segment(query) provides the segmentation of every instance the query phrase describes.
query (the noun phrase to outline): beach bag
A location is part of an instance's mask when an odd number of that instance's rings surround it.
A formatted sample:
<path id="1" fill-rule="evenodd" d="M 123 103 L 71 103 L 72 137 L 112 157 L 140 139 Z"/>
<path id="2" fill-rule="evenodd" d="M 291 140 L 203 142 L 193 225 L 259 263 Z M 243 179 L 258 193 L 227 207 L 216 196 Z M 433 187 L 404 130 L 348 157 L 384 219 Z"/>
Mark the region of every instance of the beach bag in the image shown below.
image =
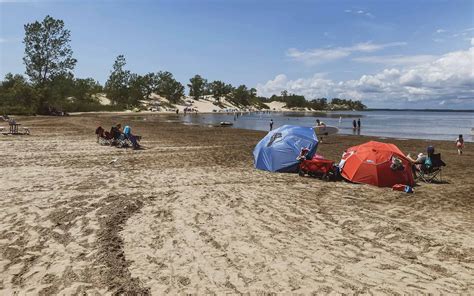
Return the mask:
<path id="1" fill-rule="evenodd" d="M 394 186 L 393 184 L 392 190 L 397 191 L 401 191 L 407 193 L 412 193 L 414 192 L 412 187 L 407 185 L 401 184 L 395 184 Z"/>

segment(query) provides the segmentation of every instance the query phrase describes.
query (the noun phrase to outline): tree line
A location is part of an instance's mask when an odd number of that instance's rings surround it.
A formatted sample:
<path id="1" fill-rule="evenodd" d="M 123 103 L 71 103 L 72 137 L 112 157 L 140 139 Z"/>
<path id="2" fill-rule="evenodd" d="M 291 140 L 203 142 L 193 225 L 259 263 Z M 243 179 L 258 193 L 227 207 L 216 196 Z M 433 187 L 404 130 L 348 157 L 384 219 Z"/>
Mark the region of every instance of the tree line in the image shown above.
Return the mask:
<path id="1" fill-rule="evenodd" d="M 330 100 L 326 98 L 319 98 L 308 100 L 302 95 L 292 94 L 288 93 L 285 89 L 279 96 L 273 95 L 269 98 L 262 98 L 261 101 L 266 102 L 277 101 L 285 103 L 287 108 L 308 108 L 314 110 L 359 110 L 357 111 L 368 109 L 361 101 L 357 100 L 334 98 Z"/>
<path id="2" fill-rule="evenodd" d="M 41 22 L 37 21 L 24 26 L 25 34 L 23 42 L 25 49 L 23 61 L 25 65 L 25 76 L 18 74 L 14 75 L 9 72 L 0 83 L 0 114 L 50 114 L 57 110 L 68 112 L 85 111 L 122 110 L 141 106 L 143 101 L 152 99 L 152 94 L 156 94 L 167 99 L 171 105 L 182 103 L 185 96 L 185 86 L 174 78 L 173 74 L 167 71 L 152 72 L 141 75 L 126 69 L 126 59 L 123 55 L 119 55 L 114 62 L 109 76 L 104 86 L 92 78 L 76 78 L 73 73 L 77 61 L 73 56 L 73 51 L 70 44 L 71 40 L 71 32 L 65 28 L 64 21 L 47 16 Z M 253 106 L 260 109 L 269 108 L 263 103 L 275 100 L 285 102 L 288 108 L 299 107 L 307 107 L 320 110 L 328 109 L 332 106 L 349 106 L 353 109 L 362 109 L 366 107 L 359 101 L 333 99 L 329 104 L 325 98 L 307 101 L 304 96 L 289 94 L 285 91 L 279 96 L 274 95 L 270 98 L 259 97 L 255 88 L 249 88 L 245 85 L 234 86 L 219 80 L 209 82 L 198 74 L 189 79 L 188 85 L 189 95 L 198 101 L 206 96 L 214 98 L 214 104 L 222 107 L 223 98 L 239 107 Z M 103 92 L 110 101 L 112 105 L 103 105 L 100 101 L 100 96 Z"/>

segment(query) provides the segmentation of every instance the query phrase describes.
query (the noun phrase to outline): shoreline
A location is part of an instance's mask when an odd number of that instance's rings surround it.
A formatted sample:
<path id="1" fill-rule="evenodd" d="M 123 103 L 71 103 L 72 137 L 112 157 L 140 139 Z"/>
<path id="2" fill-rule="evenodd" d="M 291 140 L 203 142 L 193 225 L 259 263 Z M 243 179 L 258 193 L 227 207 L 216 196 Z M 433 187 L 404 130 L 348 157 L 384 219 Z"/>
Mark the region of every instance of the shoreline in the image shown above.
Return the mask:
<path id="1" fill-rule="evenodd" d="M 170 112 L 165 112 L 145 111 L 137 112 L 127 111 L 113 112 L 106 111 L 102 112 L 82 112 L 70 113 L 71 116 L 105 115 L 128 116 L 140 116 L 140 114 L 144 116 L 154 115 L 159 116 L 170 116 L 177 117 L 176 113 Z M 385 136 L 381 135 L 361 135 L 346 133 L 338 133 L 337 136 L 351 136 L 360 137 L 377 138 L 381 140 L 398 140 L 402 141 L 413 140 L 418 140 L 426 142 L 454 142 L 454 140 L 436 139 L 430 139 L 410 138 Z M 210 124 L 200 123 L 186 123 L 183 119 L 183 113 L 178 114 L 179 118 L 179 122 L 184 125 L 193 125 L 206 127 Z M 227 115 L 232 115 L 232 112 L 227 113 L 223 112 L 201 112 L 194 114 L 188 114 L 191 115 Z M 225 128 L 249 130 L 264 132 L 269 132 L 266 131 L 255 129 L 238 128 L 238 127 L 231 126 Z M 304 114 L 311 113 L 320 114 L 323 112 L 303 112 L 291 111 L 287 113 L 301 113 Z M 474 143 L 474 135 L 472 140 L 469 140 L 467 136 L 465 140 L 467 143 Z M 286 113 L 288 111 L 270 111 L 279 114 Z M 348 127 L 343 128 L 339 127 L 337 129 L 352 130 L 352 128 Z M 241 112 L 244 113 L 255 113 L 253 112 Z M 55 117 L 53 116 L 44 116 L 47 117 Z M 354 115 L 354 117 L 360 117 L 355 115 Z M 27 115 L 22 117 L 28 117 Z"/>

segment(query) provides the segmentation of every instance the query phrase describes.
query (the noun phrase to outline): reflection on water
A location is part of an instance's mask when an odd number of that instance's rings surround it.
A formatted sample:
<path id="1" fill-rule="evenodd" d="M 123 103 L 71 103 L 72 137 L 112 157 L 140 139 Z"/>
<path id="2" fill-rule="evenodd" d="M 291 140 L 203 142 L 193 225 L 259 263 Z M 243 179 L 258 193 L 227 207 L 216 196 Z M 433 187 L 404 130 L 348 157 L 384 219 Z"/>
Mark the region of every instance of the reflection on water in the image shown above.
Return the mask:
<path id="1" fill-rule="evenodd" d="M 353 128 L 353 135 L 361 135 L 361 129 L 357 128 Z"/>
<path id="2" fill-rule="evenodd" d="M 310 113 L 235 113 L 189 114 L 185 116 L 180 115 L 179 119 L 187 123 L 209 125 L 215 125 L 225 121 L 232 122 L 234 128 L 268 131 L 270 127 L 270 119 L 274 122 L 273 129 L 286 124 L 305 126 L 313 126 L 318 118 L 326 124 L 338 127 L 341 134 L 349 134 L 377 136 L 399 138 L 450 140 L 454 141 L 459 134 L 463 134 L 466 141 L 473 142 L 474 140 L 471 134 L 471 129 L 474 125 L 474 112 L 444 112 L 422 111 L 373 111 L 353 112 Z M 361 118 L 361 129 L 354 130 L 352 126 L 353 121 Z"/>

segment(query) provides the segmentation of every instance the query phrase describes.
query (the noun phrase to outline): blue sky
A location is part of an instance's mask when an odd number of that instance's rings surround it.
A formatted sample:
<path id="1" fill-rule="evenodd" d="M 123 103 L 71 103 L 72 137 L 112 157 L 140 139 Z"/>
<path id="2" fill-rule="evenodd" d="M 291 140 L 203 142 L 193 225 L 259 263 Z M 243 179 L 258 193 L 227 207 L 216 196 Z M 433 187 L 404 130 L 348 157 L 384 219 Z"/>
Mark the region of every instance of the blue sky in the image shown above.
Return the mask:
<path id="1" fill-rule="evenodd" d="M 104 84 L 116 55 L 125 54 L 130 70 L 141 74 L 163 70 L 171 71 L 184 85 L 196 73 L 210 80 L 223 80 L 234 85 L 244 84 L 257 88 L 260 95 L 270 95 L 286 89 L 293 93 L 301 93 L 310 98 L 335 96 L 359 99 L 371 107 L 456 108 L 474 108 L 473 38 L 474 34 L 474 1 L 249 1 L 225 0 L 205 1 L 19 1 L 0 0 L 0 75 L 24 72 L 22 39 L 24 34 L 23 24 L 43 19 L 47 14 L 64 20 L 67 28 L 71 30 L 74 55 L 78 60 L 74 75 L 81 77 L 92 77 Z"/>

